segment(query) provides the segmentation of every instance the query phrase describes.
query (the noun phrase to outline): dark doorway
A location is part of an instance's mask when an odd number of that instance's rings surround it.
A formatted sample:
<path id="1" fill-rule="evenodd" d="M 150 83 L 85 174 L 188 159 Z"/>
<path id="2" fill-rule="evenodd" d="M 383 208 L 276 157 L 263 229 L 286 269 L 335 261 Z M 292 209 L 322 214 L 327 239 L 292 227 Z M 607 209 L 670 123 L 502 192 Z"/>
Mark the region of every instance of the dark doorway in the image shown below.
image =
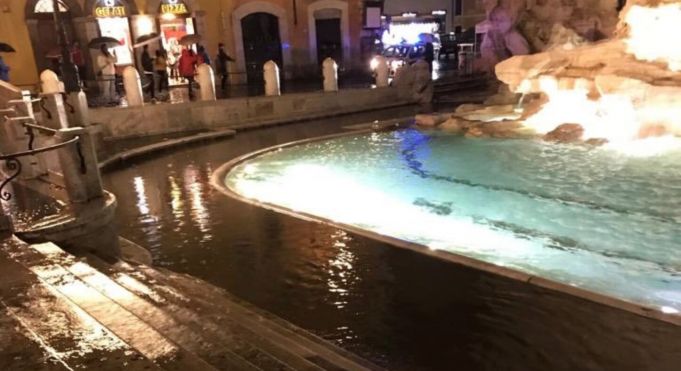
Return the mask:
<path id="1" fill-rule="evenodd" d="M 316 28 L 316 42 L 318 62 L 321 64 L 326 57 L 331 57 L 340 65 L 342 61 L 342 42 L 340 18 L 341 12 L 336 9 L 324 9 L 314 12 Z"/>
<path id="2" fill-rule="evenodd" d="M 254 83 L 261 83 L 263 80 L 263 66 L 265 62 L 272 60 L 276 62 L 281 72 L 283 69 L 282 48 L 279 31 L 278 17 L 267 13 L 254 13 L 244 17 L 241 21 L 247 77 L 249 84 Z"/>

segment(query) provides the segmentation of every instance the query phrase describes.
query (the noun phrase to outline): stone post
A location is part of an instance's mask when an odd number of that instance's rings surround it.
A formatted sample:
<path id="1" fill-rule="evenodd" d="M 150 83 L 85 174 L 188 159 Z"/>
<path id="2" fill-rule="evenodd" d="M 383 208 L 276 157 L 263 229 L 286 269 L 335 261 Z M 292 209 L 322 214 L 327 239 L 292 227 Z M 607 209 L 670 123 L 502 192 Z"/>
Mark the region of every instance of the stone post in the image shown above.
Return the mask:
<path id="1" fill-rule="evenodd" d="M 67 94 L 67 100 L 69 104 L 73 107 L 73 113 L 71 110 L 67 110 L 68 126 L 71 127 L 86 127 L 91 125 L 89 114 L 89 109 L 86 94 L 82 91 L 75 92 Z"/>
<path id="2" fill-rule="evenodd" d="M 380 55 L 376 57 L 377 64 L 376 71 L 376 87 L 389 87 L 389 69 L 386 58 Z"/>
<path id="3" fill-rule="evenodd" d="M 204 63 L 197 67 L 197 78 L 200 88 L 200 99 L 203 101 L 212 101 L 216 100 L 215 83 L 214 73 L 210 65 Z"/>
<path id="4" fill-rule="evenodd" d="M 58 77 L 52 70 L 45 70 L 40 74 L 41 84 L 41 88 L 45 101 L 45 108 L 49 113 L 49 115 L 43 111 L 44 122 L 49 124 L 45 125 L 56 129 L 69 127 L 68 120 L 62 95 L 63 89 Z"/>
<path id="5" fill-rule="evenodd" d="M 85 203 L 103 196 L 103 189 L 93 139 L 88 129 L 77 127 L 75 128 L 69 128 L 58 130 L 57 137 L 60 142 L 68 141 L 79 135 L 80 139 L 77 143 L 65 147 L 58 150 L 58 155 L 67 192 L 72 203 Z"/>
<path id="6" fill-rule="evenodd" d="M 140 78 L 138 71 L 132 66 L 129 66 L 124 69 L 123 74 L 123 80 L 127 103 L 128 103 L 128 106 L 143 106 L 144 104 L 143 94 L 141 85 Z"/>
<path id="7" fill-rule="evenodd" d="M 264 64 L 263 68 L 265 84 L 265 96 L 277 96 L 281 95 L 280 86 L 280 81 L 279 68 L 274 61 L 270 60 Z"/>
<path id="8" fill-rule="evenodd" d="M 336 62 L 331 58 L 326 58 L 323 62 L 322 66 L 323 78 L 323 87 L 325 92 L 334 92 L 338 91 L 338 80 L 337 71 L 338 67 Z"/>
<path id="9" fill-rule="evenodd" d="M 0 239 L 2 238 L 3 234 L 10 233 L 12 233 L 13 229 L 12 223 L 11 220 L 7 214 L 6 216 L 2 203 L 2 201 L 0 201 Z"/>

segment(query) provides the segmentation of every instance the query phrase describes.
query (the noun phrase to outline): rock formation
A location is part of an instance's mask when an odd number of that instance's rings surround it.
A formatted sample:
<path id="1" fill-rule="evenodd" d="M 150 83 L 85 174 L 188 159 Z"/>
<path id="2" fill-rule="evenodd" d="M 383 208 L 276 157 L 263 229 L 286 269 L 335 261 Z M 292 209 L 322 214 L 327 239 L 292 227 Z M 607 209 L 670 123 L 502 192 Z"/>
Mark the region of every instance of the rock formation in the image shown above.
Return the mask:
<path id="1" fill-rule="evenodd" d="M 617 22 L 617 0 L 482 0 L 487 14 L 487 19 L 484 23 L 487 31 L 480 47 L 482 56 L 482 68 L 491 68 L 497 63 L 511 56 L 528 54 L 532 52 L 541 52 L 558 47 L 570 49 L 588 42 L 598 41 L 613 35 Z"/>
<path id="2" fill-rule="evenodd" d="M 519 93 L 539 93 L 548 95 L 550 101 L 556 101 L 569 92 L 583 91 L 585 95 L 584 100 L 587 104 L 596 104 L 600 115 L 606 120 L 608 115 L 619 115 L 619 121 L 633 121 L 628 126 L 635 126 L 639 136 L 648 136 L 652 132 L 669 132 L 681 135 L 681 82 L 681 48 L 674 43 L 665 43 L 665 39 L 681 32 L 681 7 L 676 3 L 669 5 L 657 0 L 636 0 L 630 1 L 621 14 L 616 38 L 574 48 L 556 48 L 537 54 L 512 58 L 498 64 L 495 69 L 498 79 L 509 85 L 510 90 Z M 620 115 L 627 110 L 628 115 Z"/>

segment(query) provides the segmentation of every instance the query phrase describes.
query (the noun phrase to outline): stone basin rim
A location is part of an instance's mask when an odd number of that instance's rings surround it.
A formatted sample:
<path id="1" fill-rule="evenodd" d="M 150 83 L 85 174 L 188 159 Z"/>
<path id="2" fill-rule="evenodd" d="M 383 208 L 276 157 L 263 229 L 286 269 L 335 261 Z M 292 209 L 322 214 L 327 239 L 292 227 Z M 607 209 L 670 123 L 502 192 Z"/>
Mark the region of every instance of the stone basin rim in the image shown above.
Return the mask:
<path id="1" fill-rule="evenodd" d="M 225 180 L 228 173 L 235 167 L 242 163 L 268 153 L 291 147 L 343 137 L 381 131 L 402 129 L 413 125 L 413 120 L 390 124 L 376 125 L 372 128 L 356 130 L 309 138 L 271 146 L 237 157 L 225 163 L 219 167 L 211 174 L 210 183 L 216 190 L 229 197 L 245 203 L 292 217 L 345 230 L 355 234 L 400 248 L 423 254 L 430 257 L 482 271 L 558 292 L 582 299 L 681 327 L 681 313 L 674 314 L 662 312 L 659 308 L 629 301 L 571 285 L 547 278 L 475 259 L 458 253 L 432 249 L 428 246 L 381 234 L 312 214 L 294 210 L 286 207 L 256 200 L 241 195 L 227 186 Z"/>

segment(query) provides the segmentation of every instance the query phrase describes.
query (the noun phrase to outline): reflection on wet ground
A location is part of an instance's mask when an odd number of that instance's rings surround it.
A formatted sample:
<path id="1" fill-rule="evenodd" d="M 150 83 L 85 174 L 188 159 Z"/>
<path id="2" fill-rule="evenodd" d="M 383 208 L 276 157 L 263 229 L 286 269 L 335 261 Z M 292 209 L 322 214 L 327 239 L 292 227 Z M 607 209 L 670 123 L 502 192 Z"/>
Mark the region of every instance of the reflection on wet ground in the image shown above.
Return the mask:
<path id="1" fill-rule="evenodd" d="M 106 187 L 119 197 L 118 223 L 121 235 L 151 249 L 156 264 L 200 277 L 254 304 L 386 367 L 407 370 L 425 369 L 592 370 L 676 370 L 681 361 L 681 329 L 589 302 L 459 266 L 400 249 L 337 229 L 281 215 L 229 199 L 209 186 L 209 176 L 214 169 L 234 157 L 271 145 L 339 131 L 342 126 L 405 115 L 409 109 L 384 111 L 241 133 L 234 139 L 186 149 L 153 158 L 105 176 Z"/>

